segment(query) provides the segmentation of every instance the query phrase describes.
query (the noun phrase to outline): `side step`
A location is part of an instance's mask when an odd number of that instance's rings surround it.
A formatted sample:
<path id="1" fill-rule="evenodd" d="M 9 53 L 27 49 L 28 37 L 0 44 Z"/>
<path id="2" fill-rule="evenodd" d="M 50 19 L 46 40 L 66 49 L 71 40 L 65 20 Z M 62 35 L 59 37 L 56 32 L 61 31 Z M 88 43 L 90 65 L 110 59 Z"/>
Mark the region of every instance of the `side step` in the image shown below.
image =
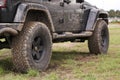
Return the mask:
<path id="1" fill-rule="evenodd" d="M 80 37 L 81 38 L 88 37 L 92 36 L 93 32 L 89 31 L 85 31 L 85 32 L 78 33 L 66 32 L 62 33 L 64 34 L 60 34 L 54 33 L 53 35 L 53 39 L 57 39 L 66 38 L 73 38 L 74 37 L 75 38 Z"/>

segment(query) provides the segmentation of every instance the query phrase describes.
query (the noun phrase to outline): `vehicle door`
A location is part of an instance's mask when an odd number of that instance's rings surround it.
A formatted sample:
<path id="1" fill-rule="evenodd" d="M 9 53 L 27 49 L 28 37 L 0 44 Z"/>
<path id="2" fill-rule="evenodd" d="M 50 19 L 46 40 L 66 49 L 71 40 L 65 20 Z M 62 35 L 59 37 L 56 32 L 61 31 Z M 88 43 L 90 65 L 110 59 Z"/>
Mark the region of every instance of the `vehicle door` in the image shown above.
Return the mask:
<path id="1" fill-rule="evenodd" d="M 63 0 L 49 0 L 45 2 L 44 5 L 47 6 L 48 10 L 49 10 L 52 17 L 53 24 L 55 28 L 56 33 L 57 32 L 61 32 L 62 30 L 63 25 L 64 27 L 63 14 L 63 6 L 61 6 L 61 2 L 63 2 Z"/>
<path id="2" fill-rule="evenodd" d="M 82 31 L 83 29 L 82 25 L 83 19 L 83 15 L 84 11 L 81 6 L 83 5 L 80 3 L 76 3 L 76 1 L 74 0 L 64 0 L 64 25 L 65 30 L 69 32 L 73 32 L 77 33 Z M 69 3 L 65 2 L 66 1 L 70 2 Z"/>

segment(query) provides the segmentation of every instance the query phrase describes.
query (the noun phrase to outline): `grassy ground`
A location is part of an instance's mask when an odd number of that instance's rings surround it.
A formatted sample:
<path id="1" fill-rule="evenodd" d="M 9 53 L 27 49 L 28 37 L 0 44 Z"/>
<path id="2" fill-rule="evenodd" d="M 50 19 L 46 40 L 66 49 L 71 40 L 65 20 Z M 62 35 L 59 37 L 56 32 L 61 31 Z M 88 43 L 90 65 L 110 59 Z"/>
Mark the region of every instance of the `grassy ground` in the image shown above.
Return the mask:
<path id="1" fill-rule="evenodd" d="M 68 42 L 64 43 L 58 43 L 53 45 L 53 54 L 51 62 L 49 68 L 44 72 L 39 72 L 32 70 L 29 71 L 28 74 L 23 74 L 14 72 L 14 68 L 12 63 L 10 50 L 1 50 L 0 53 L 0 80 L 120 80 L 120 24 L 111 24 L 109 28 L 110 28 L 110 46 L 109 51 L 107 55 L 97 55 L 99 56 L 89 54 L 89 51 L 87 47 L 87 42 L 85 43 L 72 43 Z"/>

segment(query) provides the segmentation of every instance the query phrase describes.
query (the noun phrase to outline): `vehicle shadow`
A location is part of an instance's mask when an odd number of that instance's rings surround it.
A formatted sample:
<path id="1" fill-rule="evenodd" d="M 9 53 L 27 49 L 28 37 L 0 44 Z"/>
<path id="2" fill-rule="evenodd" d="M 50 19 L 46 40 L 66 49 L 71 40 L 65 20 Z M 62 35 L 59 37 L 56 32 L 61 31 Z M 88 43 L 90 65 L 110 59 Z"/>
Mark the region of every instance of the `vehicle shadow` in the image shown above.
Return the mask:
<path id="1" fill-rule="evenodd" d="M 88 52 L 82 52 L 68 51 L 64 51 L 66 52 L 62 51 L 63 52 L 58 51 L 53 51 L 52 54 L 53 52 L 52 57 L 50 63 L 50 64 L 47 70 L 51 70 L 59 68 L 60 65 L 64 64 L 65 59 L 66 60 L 71 60 L 69 59 L 73 60 L 82 61 L 87 61 L 85 60 L 90 61 L 87 59 L 89 59 L 95 56 L 96 55 L 93 55 Z M 5 73 L 16 72 L 14 67 L 13 64 L 11 54 L 8 55 L 0 56 L 0 73 L 2 70 L 3 74 Z"/>
<path id="2" fill-rule="evenodd" d="M 78 52 L 72 51 L 68 52 L 70 51 L 64 52 L 65 51 L 61 52 L 57 51 L 58 52 L 53 52 L 52 57 L 53 60 L 60 60 L 60 61 L 64 59 L 64 60 L 67 59 L 71 59 L 69 58 L 73 59 L 73 58 L 78 56 L 85 57 L 90 56 L 92 55 L 88 52 Z"/>
<path id="3" fill-rule="evenodd" d="M 93 54 L 91 54 L 88 52 L 81 52 L 69 51 L 63 52 L 65 51 L 61 52 L 57 51 L 53 51 L 52 58 L 51 57 L 51 62 L 48 69 L 57 69 L 60 65 L 64 64 L 65 61 L 69 60 L 73 60 L 82 62 L 86 62 L 94 59 L 97 59 L 97 56 Z"/>
<path id="4" fill-rule="evenodd" d="M 10 71 L 14 72 L 14 68 L 11 56 L 9 55 L 5 55 L 7 56 L 0 56 L 0 73 L 2 74 L 12 72 Z"/>

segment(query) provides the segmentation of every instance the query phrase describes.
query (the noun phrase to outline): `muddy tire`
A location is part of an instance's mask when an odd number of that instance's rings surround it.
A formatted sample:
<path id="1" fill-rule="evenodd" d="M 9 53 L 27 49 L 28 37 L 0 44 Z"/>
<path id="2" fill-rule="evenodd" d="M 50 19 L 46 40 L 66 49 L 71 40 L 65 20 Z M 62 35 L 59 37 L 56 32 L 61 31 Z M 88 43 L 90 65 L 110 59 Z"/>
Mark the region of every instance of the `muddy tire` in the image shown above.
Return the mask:
<path id="1" fill-rule="evenodd" d="M 96 25 L 95 29 L 92 36 L 89 38 L 88 43 L 89 50 L 91 54 L 106 54 L 108 50 L 109 44 L 109 32 L 107 24 L 104 20 L 99 20 Z"/>
<path id="2" fill-rule="evenodd" d="M 51 58 L 52 53 L 51 49 L 52 45 L 52 40 L 51 35 L 49 30 L 46 26 L 45 24 L 38 22 L 30 22 L 26 24 L 21 32 L 17 36 L 13 38 L 12 45 L 13 62 L 17 71 L 23 72 L 27 72 L 30 69 L 35 69 L 41 71 L 46 70 L 46 68 L 47 68 Z"/>

